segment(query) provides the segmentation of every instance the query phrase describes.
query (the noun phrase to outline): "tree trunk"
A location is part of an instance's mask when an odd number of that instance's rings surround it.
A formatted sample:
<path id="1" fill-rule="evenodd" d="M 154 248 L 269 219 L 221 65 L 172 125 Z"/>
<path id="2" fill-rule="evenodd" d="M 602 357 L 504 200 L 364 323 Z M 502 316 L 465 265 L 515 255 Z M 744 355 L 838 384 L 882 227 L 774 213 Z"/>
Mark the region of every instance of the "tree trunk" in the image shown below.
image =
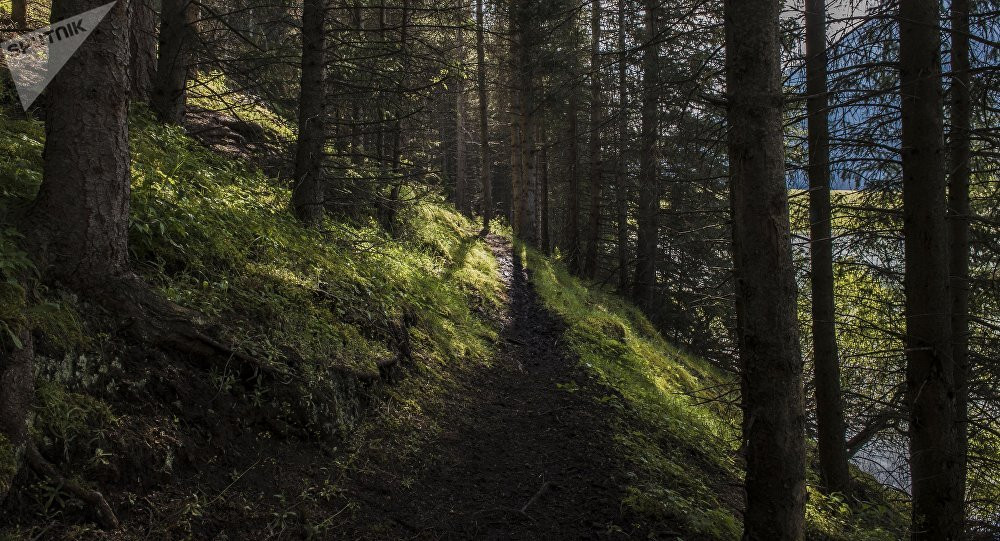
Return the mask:
<path id="1" fill-rule="evenodd" d="M 579 223 L 580 206 L 579 197 L 580 188 L 578 159 L 578 98 L 575 90 L 571 90 L 569 101 L 567 144 L 568 145 L 567 160 L 568 187 L 566 192 L 567 204 L 564 239 L 567 264 L 570 272 L 577 274 L 580 270 L 581 264 L 579 234 L 580 230 Z"/>
<path id="2" fill-rule="evenodd" d="M 538 190 L 539 190 L 539 249 L 547 255 L 550 253 L 551 248 L 549 224 L 549 200 L 548 196 L 549 186 L 548 145 L 545 127 L 539 127 L 539 143 L 540 147 L 539 156 L 539 173 L 540 177 Z"/>
<path id="3" fill-rule="evenodd" d="M 362 134 L 361 125 L 364 120 L 362 106 L 364 102 L 363 98 L 355 98 L 352 100 L 351 123 L 351 165 L 358 166 L 363 162 L 362 145 Z M 352 27 L 357 33 L 359 41 L 365 38 L 365 27 L 361 3 L 355 3 L 351 10 L 352 22 Z"/>
<path id="4" fill-rule="evenodd" d="M 940 37 L 937 27 L 939 2 L 935 0 L 911 0 L 899 4 L 903 190 L 905 255 L 907 394 L 910 409 L 910 467 L 912 473 L 913 539 L 954 540 L 961 536 L 962 496 L 959 483 L 954 394 L 954 364 L 951 354 L 949 270 L 945 191 L 946 185 L 943 134 L 943 98 L 941 90 Z"/>
<path id="5" fill-rule="evenodd" d="M 806 0 L 806 51 L 809 166 L 808 171 L 810 191 L 812 323 L 814 348 L 815 386 L 821 480 L 824 488 L 829 492 L 850 493 L 850 481 L 845 440 L 846 436 L 842 405 L 839 361 L 836 335 L 833 260 L 832 217 L 830 194 L 830 162 L 829 155 L 826 20 L 825 0 Z"/>
<path id="6" fill-rule="evenodd" d="M 25 217 L 26 242 L 43 280 L 71 288 L 83 295 L 96 296 L 107 290 L 109 281 L 127 273 L 130 182 L 130 161 L 127 118 L 128 108 L 128 5 L 117 4 L 53 79 L 48 88 L 43 180 L 37 197 Z M 19 329 L 18 334 L 23 347 L 0 359 L 0 430 L 20 454 L 32 451 L 25 423 L 30 412 L 34 383 L 32 339 L 29 329 Z M 57 21 L 99 7 L 103 0 L 57 0 L 53 5 L 51 19 Z M 8 489 L 9 480 L 0 478 L 0 493 Z"/>
<path id="7" fill-rule="evenodd" d="M 969 353 L 969 253 L 970 249 L 969 228 L 971 213 L 969 197 L 971 147 L 970 143 L 971 121 L 969 27 L 970 0 L 951 0 L 952 46 L 951 112 L 952 126 L 950 139 L 952 163 L 949 194 L 950 220 L 949 224 L 950 244 L 952 347 L 951 352 L 954 364 L 954 381 L 956 397 L 956 419 L 958 424 L 956 447 L 958 458 L 958 493 L 964 500 L 966 489 L 968 450 Z M 965 523 L 964 506 L 957 520 Z"/>
<path id="8" fill-rule="evenodd" d="M 22 31 L 27 30 L 27 0 L 12 0 L 12 20 L 17 30 Z"/>
<path id="9" fill-rule="evenodd" d="M 588 278 L 593 278 L 597 275 L 600 232 L 602 178 L 601 129 L 603 123 L 600 67 L 601 11 L 600 0 L 592 0 L 591 9 L 591 29 L 592 33 L 591 56 L 591 103 L 590 126 L 590 201 L 588 234 L 583 269 L 583 275 Z"/>
<path id="10" fill-rule="evenodd" d="M 745 481 L 747 498 L 743 538 L 749 540 L 800 540 L 804 538 L 805 490 L 805 449 L 802 362 L 799 348 L 795 276 L 792 262 L 787 190 L 784 174 L 781 65 L 779 51 L 780 0 L 725 0 L 726 62 L 728 96 L 730 191 L 733 216 L 733 248 L 738 314 L 737 334 L 740 352 L 747 473 Z"/>
<path id="11" fill-rule="evenodd" d="M 130 97 L 132 102 L 149 102 L 152 94 L 154 79 L 156 75 L 156 55 L 157 37 L 156 30 L 157 16 L 152 0 L 129 0 L 129 35 L 130 57 L 129 70 L 130 84 Z"/>
<path id="12" fill-rule="evenodd" d="M 322 220 L 324 214 L 323 163 L 325 142 L 325 102 L 326 98 L 325 77 L 325 22 L 327 6 L 325 0 L 306 0 L 303 6 L 301 84 L 299 107 L 298 132 L 292 201 L 292 205 L 297 218 L 306 223 L 316 223 Z"/>
<path id="13" fill-rule="evenodd" d="M 627 85 L 627 63 L 628 55 L 626 45 L 626 18 L 625 14 L 629 5 L 628 0 L 619 0 L 618 13 L 619 36 L 618 34 L 620 56 L 618 76 L 619 90 L 619 109 L 618 114 L 619 130 L 619 152 L 616 176 L 617 238 L 618 272 L 619 290 L 624 293 L 628 290 L 628 206 L 629 196 L 627 170 L 628 162 L 627 156 L 629 140 L 628 134 Z"/>
<path id="14" fill-rule="evenodd" d="M 465 61 L 465 49 L 464 30 L 460 23 L 457 32 L 457 46 L 456 51 L 459 74 L 455 82 L 455 127 L 456 161 L 455 165 L 456 205 L 459 211 L 467 216 L 471 214 L 469 209 L 470 197 L 466 168 L 465 127 L 465 82 L 464 77 Z M 464 0 L 459 0 L 458 4 L 459 12 L 464 16 L 465 7 Z"/>
<path id="15" fill-rule="evenodd" d="M 195 24 L 198 18 L 198 7 L 192 0 L 162 0 L 157 71 L 151 99 L 151 107 L 161 121 L 176 124 L 183 123 L 186 107 L 186 90 L 194 45 L 197 39 Z"/>
<path id="16" fill-rule="evenodd" d="M 530 245 L 537 245 L 537 231 L 536 216 L 537 172 L 535 166 L 535 125 L 534 72 L 536 33 L 533 27 L 532 15 L 533 7 L 531 0 L 520 0 L 513 8 L 514 40 L 516 44 L 513 57 L 516 63 L 514 77 L 516 81 L 518 134 L 520 139 L 518 149 L 521 155 L 518 159 L 520 166 L 519 185 L 515 185 L 514 212 L 514 221 L 513 225 L 515 234 Z"/>
<path id="17" fill-rule="evenodd" d="M 30 226 L 25 228 L 44 278 L 57 281 L 82 293 L 105 284 L 109 277 L 122 274 L 127 268 L 127 246 L 130 188 L 130 161 L 127 117 L 128 109 L 128 39 L 127 4 L 115 5 L 100 26 L 101 30 L 90 35 L 54 79 L 48 89 L 43 181 L 28 217 Z M 53 7 L 52 20 L 58 20 L 98 7 L 101 0 L 60 0 Z"/>
<path id="18" fill-rule="evenodd" d="M 483 198 L 483 231 L 489 233 L 494 209 L 491 174 L 492 162 L 489 146 L 489 122 L 488 113 L 489 107 L 486 83 L 485 40 L 483 0 L 476 0 L 477 50 L 477 86 L 479 102 L 480 140 L 480 160 L 481 164 L 480 173 Z"/>
<path id="19" fill-rule="evenodd" d="M 640 170 L 637 219 L 638 229 L 636 267 L 633 288 L 633 300 L 641 307 L 649 311 L 652 307 L 652 297 L 656 279 L 656 260 L 658 239 L 659 185 L 656 146 L 658 124 L 659 72 L 658 43 L 656 43 L 659 5 L 658 0 L 647 0 L 645 5 L 646 17 L 645 48 L 643 54 L 643 85 L 640 144 Z"/>

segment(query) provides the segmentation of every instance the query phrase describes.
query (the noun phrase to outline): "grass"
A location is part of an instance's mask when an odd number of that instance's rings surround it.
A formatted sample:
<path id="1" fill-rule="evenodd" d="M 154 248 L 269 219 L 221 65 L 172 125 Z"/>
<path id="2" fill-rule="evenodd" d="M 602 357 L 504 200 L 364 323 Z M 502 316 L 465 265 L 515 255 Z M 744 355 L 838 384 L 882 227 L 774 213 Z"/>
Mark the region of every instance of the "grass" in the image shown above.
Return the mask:
<path id="1" fill-rule="evenodd" d="M 408 435 L 405 444 L 413 453 L 432 451 L 425 446 L 440 430 L 424 412 L 447 396 L 457 370 L 490 364 L 497 336 L 493 318 L 506 303 L 494 256 L 476 236 L 478 226 L 441 201 L 427 198 L 404 208 L 395 237 L 371 221 L 328 220 L 320 229 L 302 227 L 289 212 L 287 186 L 242 163 L 221 157 L 193 142 L 178 128 L 161 126 L 140 109 L 132 114 L 133 192 L 129 231 L 133 265 L 146 281 L 171 300 L 197 310 L 218 327 L 223 338 L 268 363 L 293 381 L 298 404 L 276 403 L 279 412 L 305 425 L 317 437 L 348 434 L 357 415 L 335 374 L 342 370 L 375 375 L 377 361 L 395 354 L 395 328 L 408 324 L 413 356 L 409 379 L 384 391 L 395 407 L 382 424 Z M 641 520 L 662 521 L 697 539 L 737 539 L 739 532 L 738 409 L 715 399 L 737 388 L 732 377 L 667 343 L 635 307 L 611 293 L 592 288 L 569 275 L 561 263 L 519 246 L 543 302 L 567 322 L 566 342 L 579 355 L 581 364 L 615 393 L 599 398 L 617 407 L 616 441 L 633 472 L 624 504 Z M 19 286 L 18 277 L 33 273 L 27 256 L 17 248 L 18 231 L 5 221 L 11 210 L 28 204 L 41 181 L 43 131 L 40 122 L 0 120 L 0 228 L 0 292 L 6 300 L 0 321 L 10 334 L 27 324 L 64 355 L 39 358 L 38 405 L 34 436 L 47 450 L 71 463 L 97 468 L 126 446 L 110 441 L 121 431 L 141 432 L 129 405 L 114 403 L 124 368 L 116 353 L 100 347 L 110 339 L 86 323 L 82 307 L 67 293 L 44 289 L 30 296 Z M 896 511 L 886 506 L 850 507 L 810 489 L 809 526 L 813 539 L 893 539 L 899 536 Z M 156 419 L 158 445 L 167 445 L 184 424 L 175 419 Z M 234 393 L 230 373 L 207 374 L 213 387 Z M 264 111 L 255 119 L 277 135 L 283 135 L 284 125 Z M 0 470 L 9 462 L 9 447 L 0 441 Z M 127 386 L 143 387 L 147 375 L 128 377 Z"/>
<path id="2" fill-rule="evenodd" d="M 633 469 L 625 505 L 644 521 L 660 521 L 680 529 L 687 536 L 699 539 L 737 539 L 742 531 L 739 516 L 742 498 L 739 487 L 742 477 L 741 466 L 737 459 L 740 434 L 739 410 L 724 397 L 736 398 L 738 383 L 734 377 L 666 342 L 635 306 L 612 293 L 588 285 L 569 274 L 562 264 L 522 245 L 518 247 L 545 306 L 563 318 L 568 326 L 565 339 L 579 357 L 581 365 L 613 391 L 614 403 L 622 413 L 617 420 L 617 442 Z M 906 535 L 905 511 L 889 503 L 874 480 L 859 474 L 859 481 L 872 501 L 847 505 L 839 495 L 827 496 L 816 490 L 817 474 L 810 469 L 809 503 L 807 509 L 808 538 L 828 540 L 893 540 Z"/>
<path id="3" fill-rule="evenodd" d="M 289 187 L 242 163 L 218 156 L 185 135 L 181 129 L 157 124 L 145 110 L 131 114 L 132 204 L 129 232 L 132 265 L 144 280 L 169 299 L 200 312 L 227 342 L 269 364 L 293 386 L 294 395 L 264 392 L 247 400 L 300 426 L 318 439 L 343 438 L 354 428 L 360 414 L 358 389 L 344 384 L 340 373 L 378 376 L 377 362 L 397 355 L 397 328 L 407 324 L 413 359 L 407 369 L 424 376 L 414 381 L 441 381 L 450 365 L 489 361 L 497 334 L 488 316 L 503 304 L 503 292 L 492 253 L 477 236 L 478 226 L 436 198 L 425 198 L 402 209 L 394 237 L 371 221 L 328 220 L 321 228 L 303 228 L 288 210 Z M 162 415 L 140 420 L 132 405 L 119 398 L 143 391 L 152 376 L 122 360 L 122 347 L 107 346 L 116 340 L 89 323 L 88 313 L 69 293 L 41 288 L 35 295 L 26 295 L 19 278 L 35 275 L 27 255 L 18 248 L 19 233 L 9 220 L 13 210 L 28 205 L 41 182 L 44 131 L 40 122 L 0 119 L 0 239 L 0 333 L 6 337 L 27 324 L 46 346 L 38 359 L 37 405 L 34 437 L 50 457 L 64 456 L 63 466 L 87 477 L 93 466 L 126 458 L 108 452 L 126 453 L 130 445 L 154 447 L 159 461 L 169 466 L 187 422 Z M 233 374 L 215 371 L 197 376 L 222 393 L 239 393 Z M 5 465 L 9 454 L 4 443 L 0 456 Z"/>

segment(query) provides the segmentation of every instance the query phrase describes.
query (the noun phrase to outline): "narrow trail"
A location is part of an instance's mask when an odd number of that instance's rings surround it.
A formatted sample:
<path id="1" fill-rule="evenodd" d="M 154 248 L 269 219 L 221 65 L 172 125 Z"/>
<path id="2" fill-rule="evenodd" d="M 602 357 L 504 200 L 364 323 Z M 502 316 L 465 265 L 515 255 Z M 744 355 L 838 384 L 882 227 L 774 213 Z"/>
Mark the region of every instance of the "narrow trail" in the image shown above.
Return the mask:
<path id="1" fill-rule="evenodd" d="M 432 413 L 445 432 L 428 453 L 417 455 L 416 464 L 367 464 L 351 483 L 358 488 L 350 495 L 363 502 L 341 532 L 346 538 L 395 539 L 625 539 L 627 528 L 620 507 L 624 482 L 620 457 L 616 457 L 610 424 L 611 409 L 593 398 L 605 394 L 588 378 L 560 341 L 564 328 L 560 320 L 544 308 L 530 284 L 530 276 L 505 240 L 491 236 L 488 241 L 498 259 L 502 275 L 509 288 L 509 319 L 505 322 L 498 356 L 492 367 L 463 376 L 459 392 L 448 397 L 446 406 Z M 401 476 L 384 473 L 404 470 L 416 473 L 416 478 L 402 481 Z M 391 456 L 379 460 L 392 462 Z"/>

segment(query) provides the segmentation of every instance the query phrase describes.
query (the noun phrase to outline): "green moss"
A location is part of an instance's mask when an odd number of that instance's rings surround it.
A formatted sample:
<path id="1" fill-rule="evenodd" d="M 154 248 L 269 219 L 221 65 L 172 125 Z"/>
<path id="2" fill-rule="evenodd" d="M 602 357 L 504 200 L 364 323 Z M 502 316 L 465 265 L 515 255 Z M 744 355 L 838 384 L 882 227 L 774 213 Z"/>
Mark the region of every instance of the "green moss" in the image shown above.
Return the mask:
<path id="1" fill-rule="evenodd" d="M 146 110 L 134 111 L 130 127 L 133 178 L 130 241 L 133 264 L 145 280 L 173 301 L 201 312 L 237 347 L 272 364 L 299 390 L 300 404 L 281 404 L 283 412 L 304 406 L 306 422 L 321 433 L 350 427 L 354 405 L 342 373 L 377 374 L 377 364 L 396 355 L 399 326 L 409 324 L 413 354 L 421 370 L 442 363 L 489 359 L 496 334 L 483 315 L 502 306 L 503 292 L 491 251 L 477 238 L 478 226 L 438 200 L 425 198 L 402 209 L 397 236 L 390 236 L 373 221 L 328 221 L 321 229 L 303 227 L 289 211 L 290 189 L 249 165 L 217 155 L 186 136 L 180 128 L 159 125 Z M 0 147 L 16 159 L 0 163 L 0 183 L 6 191 L 0 209 L 29 202 L 41 180 L 43 133 L 38 122 L 0 120 Z M 70 303 L 44 302 L 30 310 L 18 308 L 15 315 L 30 318 L 35 327 L 65 349 L 86 347 L 86 335 Z M 278 135 L 282 130 L 278 116 L 262 113 L 245 119 L 266 124 Z M 18 253 L 0 243 L 0 255 Z M 203 101 L 201 105 L 211 109 L 222 104 Z M 228 375 L 214 374 L 222 382 Z M 208 84 L 225 84 L 217 79 Z"/>
<path id="2" fill-rule="evenodd" d="M 734 410 L 721 405 L 705 405 L 702 400 L 709 397 L 708 389 L 732 383 L 725 376 L 702 360 L 684 353 L 664 341 L 636 308 L 613 294 L 589 289 L 557 263 L 521 246 L 520 250 L 527 267 L 533 271 L 534 285 L 547 307 L 561 316 L 568 325 L 566 336 L 571 347 L 579 356 L 581 364 L 607 386 L 615 390 L 625 403 L 617 402 L 623 413 L 618 422 L 616 440 L 633 469 L 625 505 L 647 520 L 660 521 L 680 527 L 687 533 L 717 539 L 736 539 L 741 531 L 733 509 L 722 502 L 727 483 L 739 475 L 733 459 L 738 435 Z"/>
<path id="3" fill-rule="evenodd" d="M 737 539 L 741 530 L 737 508 L 742 497 L 737 491 L 742 475 L 736 460 L 739 437 L 739 409 L 714 398 L 739 389 L 734 377 L 666 342 L 636 307 L 612 293 L 589 287 L 569 274 L 562 265 L 520 245 L 521 256 L 533 273 L 534 286 L 547 306 L 567 322 L 566 339 L 584 367 L 613 391 L 622 414 L 617 423 L 616 440 L 630 464 L 632 474 L 624 504 L 645 521 L 663 521 L 696 538 Z M 850 508 L 834 497 L 825 497 L 810 486 L 807 519 L 809 539 L 852 539 L 877 540 L 899 538 L 906 529 L 904 512 L 887 503 L 858 503 Z M 889 498 L 873 498 L 887 502 Z"/>

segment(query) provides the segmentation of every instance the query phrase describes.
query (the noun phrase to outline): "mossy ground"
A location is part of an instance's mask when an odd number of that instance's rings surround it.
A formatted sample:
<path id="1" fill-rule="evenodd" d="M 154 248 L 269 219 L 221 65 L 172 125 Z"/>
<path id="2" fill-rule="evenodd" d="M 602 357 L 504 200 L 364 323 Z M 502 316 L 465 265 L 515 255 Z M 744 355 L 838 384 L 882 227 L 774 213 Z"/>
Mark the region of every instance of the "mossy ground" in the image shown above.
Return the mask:
<path id="1" fill-rule="evenodd" d="M 344 494 L 337 484 L 337 473 L 359 466 L 376 445 L 369 437 L 394 433 L 394 450 L 411 455 L 434 453 L 434 438 L 445 430 L 433 414 L 456 389 L 460 377 L 492 364 L 506 297 L 493 254 L 477 235 L 479 226 L 434 197 L 405 207 L 392 236 L 371 220 L 329 220 L 319 229 L 301 227 L 288 210 L 288 186 L 239 161 L 221 157 L 191 140 L 181 129 L 161 126 L 140 109 L 132 114 L 133 188 L 130 240 L 134 269 L 165 297 L 201 312 L 224 340 L 283 374 L 293 396 L 258 387 L 250 396 L 229 368 L 206 371 L 179 361 L 136 357 L 136 348 L 120 342 L 91 307 L 65 292 L 38 287 L 29 294 L 18 286 L 22 277 L 33 272 L 9 217 L 30 202 L 41 180 L 42 124 L 0 117 L 0 282 L 14 302 L 5 303 L 0 321 L 9 331 L 28 324 L 39 337 L 37 410 L 32 432 L 48 457 L 67 471 L 106 490 L 129 529 L 165 538 L 191 536 L 235 523 L 277 535 L 293 531 L 326 536 L 336 512 L 323 506 Z M 566 322 L 565 342 L 599 383 L 617 392 L 602 398 L 615 411 L 616 445 L 632 474 L 624 504 L 639 518 L 669 523 L 693 538 L 735 539 L 739 532 L 738 411 L 725 400 L 736 388 L 732 377 L 668 344 L 633 305 L 571 277 L 559 262 L 522 247 L 522 257 L 546 306 Z M 832 539 L 893 539 L 901 536 L 897 510 L 885 506 L 847 507 L 812 490 L 808 518 L 813 537 Z M 15 536 L 43 532 L 64 537 L 94 537 L 89 527 L 72 526 L 86 518 L 85 509 L 57 487 L 34 482 L 12 503 L 22 514 L 4 525 Z M 407 326 L 412 357 L 393 384 L 374 388 L 346 384 L 342 373 L 378 376 L 377 363 L 397 353 L 399 326 Z M 261 418 L 275 416 L 302 428 L 291 437 Z M 263 112 L 259 120 L 280 136 L 283 124 Z M 576 393 L 580 388 L 568 381 L 559 392 Z M 0 468 L 9 455 L 0 441 Z"/>
<path id="2" fill-rule="evenodd" d="M 635 465 L 626 504 L 640 515 L 673 523 L 686 534 L 709 539 L 738 539 L 741 528 L 739 517 L 742 501 L 739 485 L 742 475 L 738 458 L 739 436 L 739 410 L 734 403 L 739 384 L 734 377 L 667 343 L 635 306 L 598 287 L 591 287 L 570 275 L 560 262 L 521 245 L 526 265 L 533 273 L 534 284 L 547 307 L 565 319 L 567 344 L 580 356 L 580 363 L 621 396 L 616 405 L 622 413 L 617 420 L 617 438 L 624 459 Z M 807 518 L 810 538 L 840 540 L 890 540 L 905 537 L 905 515 L 872 480 L 862 477 L 863 494 L 870 502 L 861 501 L 850 507 L 838 496 L 826 496 L 810 485 Z M 816 483 L 815 471 L 810 471 L 811 482 Z"/>
<path id="3" fill-rule="evenodd" d="M 226 424 L 228 415 L 245 415 L 254 408 L 300 427 L 300 436 L 330 442 L 345 438 L 363 413 L 362 402 L 384 391 L 345 382 L 344 374 L 379 379 L 378 363 L 399 354 L 398 328 L 407 326 L 411 361 L 404 370 L 426 376 L 406 379 L 415 383 L 388 391 L 411 402 L 410 393 L 431 397 L 443 378 L 433 376 L 450 364 L 488 361 L 497 334 L 490 321 L 503 302 L 494 257 L 477 236 L 477 225 L 432 197 L 403 208 L 392 236 L 372 221 L 329 220 L 319 229 L 302 227 L 288 210 L 288 186 L 241 162 L 221 157 L 188 138 L 180 128 L 161 126 L 141 109 L 130 118 L 133 168 L 130 244 L 133 268 L 167 299 L 200 311 L 222 339 L 277 371 L 295 392 L 291 395 L 258 388 L 248 397 L 234 366 L 203 373 L 184 363 L 138 358 L 102 321 L 93 307 L 64 292 L 40 287 L 29 297 L 18 284 L 23 274 L 34 275 L 29 258 L 18 247 L 19 234 L 10 221 L 16 210 L 29 204 L 41 180 L 43 133 L 41 122 L 0 117 L 0 232 L 0 281 L 15 303 L 5 303 L 0 322 L 9 331 L 29 324 L 39 336 L 37 410 L 33 433 L 48 457 L 86 480 L 102 481 L 116 507 L 136 493 L 134 484 L 121 479 L 135 453 L 150 471 L 140 476 L 158 479 L 178 471 L 187 447 L 196 446 L 207 423 Z M 81 510 L 55 487 L 29 486 L 15 504 L 28 509 L 41 502 L 42 521 Z M 266 436 L 274 427 L 261 428 L 251 419 L 228 419 L 242 428 Z M 207 411 L 193 412 L 188 394 Z M 227 414 L 224 406 L 235 401 L 243 405 Z"/>

